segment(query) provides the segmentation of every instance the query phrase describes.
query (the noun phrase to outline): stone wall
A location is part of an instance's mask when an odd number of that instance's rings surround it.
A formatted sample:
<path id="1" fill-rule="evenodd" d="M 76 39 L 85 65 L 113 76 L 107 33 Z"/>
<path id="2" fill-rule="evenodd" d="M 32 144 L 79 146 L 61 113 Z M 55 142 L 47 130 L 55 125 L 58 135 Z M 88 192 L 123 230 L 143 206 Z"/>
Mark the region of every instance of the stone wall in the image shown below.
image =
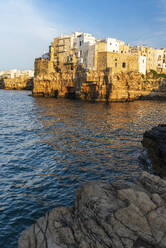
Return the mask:
<path id="1" fill-rule="evenodd" d="M 139 71 L 138 58 L 137 56 L 128 54 L 122 54 L 111 52 L 99 52 L 98 55 L 97 61 L 98 64 L 97 69 L 100 70 L 104 70 L 107 68 L 111 68 L 112 72 L 118 73 L 119 72 L 131 72 L 129 71 L 137 72 Z"/>

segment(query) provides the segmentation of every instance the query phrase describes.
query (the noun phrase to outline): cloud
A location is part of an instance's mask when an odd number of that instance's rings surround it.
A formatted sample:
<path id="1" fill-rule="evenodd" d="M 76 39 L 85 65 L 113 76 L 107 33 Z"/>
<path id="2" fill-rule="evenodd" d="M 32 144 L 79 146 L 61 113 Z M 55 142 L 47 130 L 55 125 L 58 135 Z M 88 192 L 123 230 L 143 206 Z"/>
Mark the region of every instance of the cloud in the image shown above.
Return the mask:
<path id="1" fill-rule="evenodd" d="M 17 33 L 27 33 L 32 34 L 39 37 L 39 38 L 47 40 L 58 32 L 58 29 L 46 20 L 44 18 L 38 11 L 36 7 L 32 3 L 32 1 L 22 0 L 5 0 L 5 3 L 2 2 L 1 10 L 1 14 L 3 11 L 3 15 L 0 17 L 3 24 L 5 28 L 9 29 L 8 30 L 12 28 L 12 31 L 15 31 L 17 35 Z"/>
<path id="2" fill-rule="evenodd" d="M 1 14 L 0 17 L 0 31 L 1 35 L 0 44 L 0 51 L 1 56 L 0 65 L 0 69 L 8 69 L 12 67 L 22 68 L 33 67 L 33 64 L 35 56 L 39 56 L 42 52 L 48 48 L 50 42 L 60 31 L 57 26 L 48 21 L 41 11 L 35 5 L 36 1 L 26 0 L 1 0 L 0 3 Z"/>

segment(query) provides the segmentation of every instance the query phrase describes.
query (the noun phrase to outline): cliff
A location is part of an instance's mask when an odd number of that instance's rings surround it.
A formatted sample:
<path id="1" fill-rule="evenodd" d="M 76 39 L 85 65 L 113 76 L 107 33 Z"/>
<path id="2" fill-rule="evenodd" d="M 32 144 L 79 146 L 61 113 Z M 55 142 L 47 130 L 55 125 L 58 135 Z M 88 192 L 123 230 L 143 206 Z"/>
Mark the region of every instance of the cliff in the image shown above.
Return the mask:
<path id="1" fill-rule="evenodd" d="M 54 209 L 41 218 L 33 225 L 23 232 L 19 240 L 19 248 L 94 248 L 150 248 L 166 248 L 166 181 L 156 176 L 144 172 L 138 180 L 133 182 L 121 181 L 107 183 L 92 182 L 82 186 L 80 190 L 76 192 L 76 200 L 74 206 L 67 208 L 62 207 Z"/>
<path id="2" fill-rule="evenodd" d="M 1 79 L 0 82 L 0 88 L 3 89 L 14 90 L 12 89 L 17 90 L 32 90 L 33 86 L 33 78 L 26 76 L 21 76 L 19 77 L 11 78 Z"/>
<path id="3" fill-rule="evenodd" d="M 51 61 L 42 59 L 38 59 L 35 63 L 35 73 L 33 93 L 34 96 L 46 96 L 55 97 L 59 96 L 66 97 L 76 97 L 80 98 L 84 100 L 107 101 L 130 101 L 138 99 L 166 99 L 166 79 L 161 77 L 155 79 L 152 74 L 144 75 L 137 72 L 126 72 L 114 73 L 109 67 L 105 70 L 85 70 L 82 66 L 78 66 L 72 63 L 66 64 L 57 65 Z"/>
<path id="4" fill-rule="evenodd" d="M 89 99 L 89 100 L 93 98 L 97 100 L 116 101 L 130 101 L 140 99 L 166 99 L 166 79 L 161 78 L 155 79 L 149 76 L 144 76 L 139 73 L 130 72 L 128 73 L 123 73 L 109 74 L 105 73 L 102 77 L 100 75 L 100 81 L 92 84 L 87 82 L 82 84 L 81 91 L 81 98 L 85 99 Z"/>

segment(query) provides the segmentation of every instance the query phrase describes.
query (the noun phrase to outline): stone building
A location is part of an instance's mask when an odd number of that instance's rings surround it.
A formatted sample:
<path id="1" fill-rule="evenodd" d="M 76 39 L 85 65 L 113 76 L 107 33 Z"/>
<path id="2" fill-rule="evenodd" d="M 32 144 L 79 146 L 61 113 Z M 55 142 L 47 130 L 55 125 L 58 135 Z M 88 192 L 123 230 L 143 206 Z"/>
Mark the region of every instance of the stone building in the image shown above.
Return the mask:
<path id="1" fill-rule="evenodd" d="M 166 67 L 165 62 L 166 54 L 166 50 L 164 49 L 156 49 L 151 47 L 141 46 L 133 46 L 135 47 L 131 47 L 130 52 L 131 50 L 131 54 L 133 54 L 141 56 L 145 56 L 146 58 L 146 71 L 149 72 L 151 71 L 149 70 L 154 70 L 160 72 L 164 72 Z"/>
<path id="2" fill-rule="evenodd" d="M 125 42 L 123 41 L 119 41 L 119 52 L 121 53 L 130 54 L 130 45 L 129 44 L 125 44 Z"/>
<path id="3" fill-rule="evenodd" d="M 157 71 L 161 73 L 166 73 L 166 49 L 161 48 L 163 49 L 158 49 L 158 55 L 157 53 L 158 59 Z"/>
<path id="4" fill-rule="evenodd" d="M 112 38 L 107 38 L 102 40 L 98 40 L 90 34 L 84 33 L 75 32 L 70 35 L 62 35 L 54 39 L 49 48 L 49 53 L 44 54 L 41 58 L 35 60 L 35 75 L 37 76 L 39 72 L 47 74 L 48 73 L 53 73 L 59 70 L 64 71 L 70 67 L 72 71 L 76 67 L 80 65 L 86 70 L 95 70 L 99 71 L 104 70 L 108 68 L 113 72 L 128 72 L 132 71 L 139 72 L 145 74 L 146 72 L 147 61 L 145 56 L 147 52 L 145 48 L 138 49 L 138 47 L 132 48 L 132 52 L 130 54 L 130 46 L 125 44 L 125 42 Z M 149 66 L 150 67 L 154 68 L 155 67 Z"/>
<path id="5" fill-rule="evenodd" d="M 143 47 L 131 47 L 124 42 L 111 38 L 107 38 L 102 40 L 98 40 L 90 34 L 76 32 L 69 35 L 61 36 L 54 39 L 54 40 L 49 47 L 49 52 L 40 58 L 35 60 L 35 73 L 33 95 L 38 96 L 51 96 L 55 97 L 60 96 L 64 97 L 65 96 L 80 97 L 83 99 L 96 99 L 106 101 L 122 101 L 137 99 L 141 96 L 150 95 L 152 90 L 158 90 L 159 85 L 162 81 L 156 81 L 150 80 L 146 81 L 146 72 L 159 66 L 159 58 L 161 61 L 163 66 L 166 56 L 165 50 L 161 51 L 158 49 Z"/>
<path id="6" fill-rule="evenodd" d="M 139 64 L 138 57 L 134 55 L 117 53 L 111 52 L 100 52 L 98 53 L 97 64 L 97 68 L 99 71 L 109 69 L 113 72 L 115 73 L 122 72 L 131 72 L 129 71 L 138 72 L 139 70 Z"/>
<path id="7" fill-rule="evenodd" d="M 107 59 L 108 59 L 109 56 L 109 60 L 110 62 L 108 67 L 110 67 L 112 71 L 112 72 L 131 71 L 136 71 L 141 73 L 144 74 L 146 73 L 146 58 L 147 57 L 136 54 L 131 54 L 130 51 L 130 46 L 125 44 L 123 41 L 119 41 L 114 39 L 107 39 L 99 41 L 94 45 L 92 46 L 89 46 L 88 51 L 87 60 L 88 58 L 87 69 L 102 70 L 100 69 L 104 67 L 100 64 L 102 64 L 104 59 L 106 59 L 107 60 L 103 63 L 108 63 Z M 103 56 L 99 53 L 107 53 L 107 57 Z M 111 45 L 113 46 L 111 48 L 110 43 L 108 46 L 108 42 L 112 41 Z M 102 61 L 102 63 L 100 63 L 100 58 Z M 118 50 L 115 50 L 115 46 L 116 48 Z M 114 45 L 113 43 L 114 40 Z"/>

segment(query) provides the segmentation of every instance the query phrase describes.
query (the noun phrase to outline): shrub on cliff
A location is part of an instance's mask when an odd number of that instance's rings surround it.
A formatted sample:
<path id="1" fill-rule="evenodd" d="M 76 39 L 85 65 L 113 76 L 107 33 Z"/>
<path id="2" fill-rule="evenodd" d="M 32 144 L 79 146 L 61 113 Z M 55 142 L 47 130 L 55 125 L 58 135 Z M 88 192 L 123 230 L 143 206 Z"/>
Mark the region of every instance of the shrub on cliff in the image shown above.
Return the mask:
<path id="1" fill-rule="evenodd" d="M 150 70 L 150 72 L 153 76 L 153 78 L 166 78 L 166 74 L 162 73 L 158 73 L 154 70 Z"/>

